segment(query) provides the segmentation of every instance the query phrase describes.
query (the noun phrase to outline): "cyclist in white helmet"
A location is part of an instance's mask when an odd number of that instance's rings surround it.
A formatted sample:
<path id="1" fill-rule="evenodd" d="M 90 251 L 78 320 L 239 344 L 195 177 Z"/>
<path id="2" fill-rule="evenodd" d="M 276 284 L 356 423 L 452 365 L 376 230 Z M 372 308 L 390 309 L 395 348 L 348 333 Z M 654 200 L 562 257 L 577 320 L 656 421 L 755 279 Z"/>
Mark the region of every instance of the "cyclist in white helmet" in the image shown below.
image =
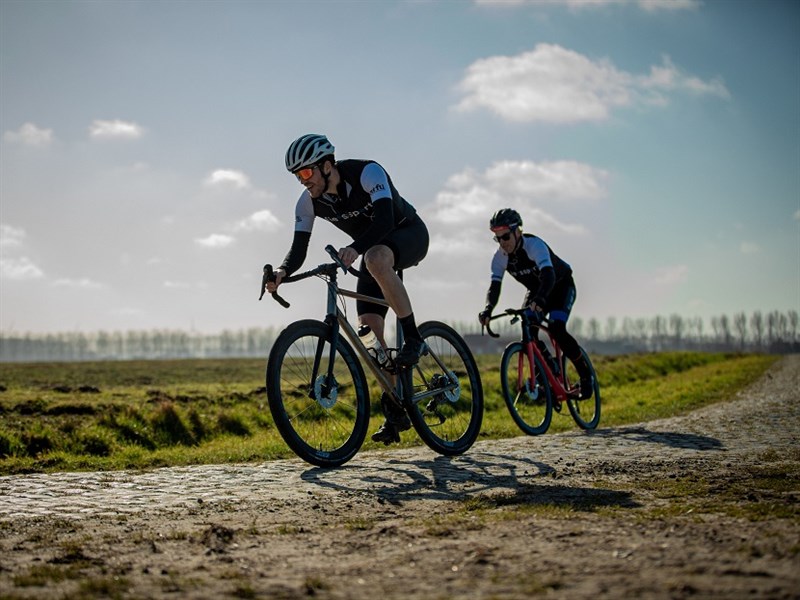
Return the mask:
<path id="1" fill-rule="evenodd" d="M 405 342 L 395 358 L 399 366 L 413 366 L 426 349 L 417 328 L 409 296 L 396 270 L 409 268 L 419 263 L 426 256 L 429 240 L 427 228 L 412 205 L 399 194 L 383 167 L 373 160 L 336 160 L 333 146 L 325 135 L 308 133 L 296 139 L 288 148 L 285 158 L 286 167 L 305 187 L 295 207 L 295 230 L 292 244 L 282 264 L 275 272 L 275 281 L 267 284 L 267 292 L 275 291 L 283 278 L 298 270 L 305 260 L 314 221 L 319 217 L 332 223 L 351 237 L 353 242 L 339 250 L 339 258 L 349 267 L 362 255 L 357 291 L 362 294 L 386 299 L 399 320 Z M 392 410 L 393 404 L 382 397 L 381 405 L 387 420 L 371 438 L 384 443 L 399 442 L 399 432 L 411 427 L 406 414 Z M 359 323 L 369 325 L 385 348 L 384 329 L 387 307 L 357 300 Z"/>

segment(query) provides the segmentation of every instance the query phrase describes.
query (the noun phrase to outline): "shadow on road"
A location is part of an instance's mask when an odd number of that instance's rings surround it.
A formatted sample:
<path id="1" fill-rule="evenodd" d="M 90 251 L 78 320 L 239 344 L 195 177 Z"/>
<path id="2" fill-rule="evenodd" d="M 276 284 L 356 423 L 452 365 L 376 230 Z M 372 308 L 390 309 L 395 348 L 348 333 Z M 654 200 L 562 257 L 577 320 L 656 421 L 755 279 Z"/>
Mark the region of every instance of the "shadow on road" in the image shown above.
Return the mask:
<path id="1" fill-rule="evenodd" d="M 724 445 L 718 439 L 698 434 L 670 432 L 659 432 L 651 431 L 643 427 L 632 427 L 628 428 L 620 428 L 604 429 L 586 432 L 592 436 L 605 437 L 625 437 L 637 441 L 664 445 L 675 448 L 700 450 L 701 451 L 715 450 L 719 451 L 724 449 Z"/>
<path id="2" fill-rule="evenodd" d="M 530 483 L 531 479 L 555 475 L 556 471 L 551 465 L 525 458 L 513 458 L 483 452 L 465 456 L 413 460 L 389 459 L 382 465 L 371 464 L 368 468 L 346 465 L 333 471 L 316 467 L 308 469 L 300 476 L 305 482 L 328 489 L 351 492 L 364 491 L 393 504 L 421 500 L 462 501 L 484 495 L 494 505 L 548 505 L 561 506 L 583 511 L 590 511 L 607 506 L 632 508 L 638 506 L 627 492 L 590 487 Z M 347 477 L 341 477 L 342 471 L 347 471 Z"/>

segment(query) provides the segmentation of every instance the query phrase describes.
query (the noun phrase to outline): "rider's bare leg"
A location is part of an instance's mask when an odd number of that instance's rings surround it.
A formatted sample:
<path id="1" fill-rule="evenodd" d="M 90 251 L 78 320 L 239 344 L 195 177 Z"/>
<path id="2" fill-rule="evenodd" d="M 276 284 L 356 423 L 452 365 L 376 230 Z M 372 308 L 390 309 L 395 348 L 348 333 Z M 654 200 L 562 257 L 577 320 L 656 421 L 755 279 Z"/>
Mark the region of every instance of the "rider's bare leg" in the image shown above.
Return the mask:
<path id="1" fill-rule="evenodd" d="M 365 265 L 382 290 L 385 298 L 398 318 L 403 318 L 411 314 L 412 310 L 410 299 L 402 281 L 394 269 L 394 254 L 388 246 L 378 245 L 369 249 L 364 256 Z"/>

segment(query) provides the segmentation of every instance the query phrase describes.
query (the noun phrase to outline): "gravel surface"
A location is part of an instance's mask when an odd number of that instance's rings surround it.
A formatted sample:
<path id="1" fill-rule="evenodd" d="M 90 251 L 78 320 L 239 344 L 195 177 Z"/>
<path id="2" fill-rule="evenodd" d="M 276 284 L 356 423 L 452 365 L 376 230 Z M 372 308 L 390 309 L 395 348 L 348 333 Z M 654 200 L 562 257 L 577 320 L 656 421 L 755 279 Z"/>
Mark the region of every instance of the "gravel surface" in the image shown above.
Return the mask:
<path id="1" fill-rule="evenodd" d="M 478 442 L 465 456 L 440 457 L 425 447 L 361 453 L 341 469 L 323 470 L 294 459 L 260 464 L 195 466 L 138 472 L 69 473 L 0 477 L 0 598 L 348 598 L 587 598 L 800 598 L 799 423 L 800 356 L 792 354 L 737 398 L 678 417 L 623 427 L 530 437 Z M 787 473 L 783 489 L 762 484 L 766 467 Z M 770 507 L 766 518 L 757 518 L 760 506 Z"/>

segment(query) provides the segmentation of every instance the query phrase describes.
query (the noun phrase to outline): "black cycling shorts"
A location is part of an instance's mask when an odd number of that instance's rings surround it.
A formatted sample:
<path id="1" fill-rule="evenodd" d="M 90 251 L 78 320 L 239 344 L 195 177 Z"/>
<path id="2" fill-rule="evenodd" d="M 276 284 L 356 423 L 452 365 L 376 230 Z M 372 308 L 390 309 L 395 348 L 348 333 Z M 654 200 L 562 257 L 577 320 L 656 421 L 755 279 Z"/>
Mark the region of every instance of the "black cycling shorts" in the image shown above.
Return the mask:
<path id="1" fill-rule="evenodd" d="M 427 228 L 422 220 L 418 216 L 409 224 L 395 229 L 380 241 L 378 245 L 385 245 L 392 250 L 394 257 L 394 269 L 400 271 L 416 265 L 423 260 L 427 253 L 429 242 L 429 236 Z M 377 282 L 368 271 L 362 259 L 359 269 L 360 273 L 356 291 L 361 294 L 383 299 L 384 295 Z M 357 299 L 356 305 L 358 315 L 368 314 L 377 314 L 385 318 L 388 311 L 388 307 Z"/>
<path id="2" fill-rule="evenodd" d="M 550 321 L 561 321 L 566 323 L 571 313 L 577 295 L 576 288 L 573 278 L 570 276 L 563 279 L 556 284 L 548 296 L 544 309 L 544 313 L 549 315 Z M 529 306 L 533 301 L 533 296 L 534 292 L 530 291 L 526 294 L 524 306 Z"/>

